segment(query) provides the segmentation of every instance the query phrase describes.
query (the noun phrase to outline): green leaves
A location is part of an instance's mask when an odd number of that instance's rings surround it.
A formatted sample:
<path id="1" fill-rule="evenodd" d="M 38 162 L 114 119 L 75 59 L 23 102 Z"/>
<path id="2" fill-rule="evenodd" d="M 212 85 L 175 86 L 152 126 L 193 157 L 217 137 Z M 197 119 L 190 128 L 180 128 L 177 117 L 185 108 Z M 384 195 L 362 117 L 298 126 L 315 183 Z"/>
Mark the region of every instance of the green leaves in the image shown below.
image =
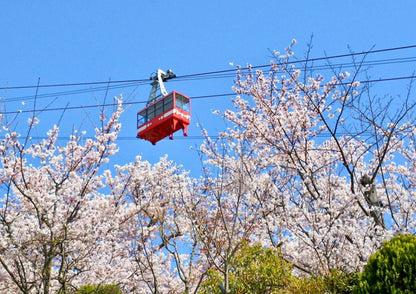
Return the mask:
<path id="1" fill-rule="evenodd" d="M 290 294 L 319 293 L 352 293 L 353 288 L 357 281 L 357 274 L 354 272 L 347 272 L 340 270 L 333 270 L 325 276 L 317 276 L 297 277 L 292 274 L 292 266 L 289 262 L 285 261 L 280 251 L 274 248 L 265 248 L 259 244 L 251 245 L 244 243 L 235 256 L 228 274 L 228 291 L 225 291 L 224 273 L 211 269 L 207 273 L 207 277 L 201 286 L 199 294 L 225 294 L 243 294 L 247 293 L 258 294 L 268 293 L 275 294 L 292 293 Z"/>
<path id="2" fill-rule="evenodd" d="M 243 243 L 233 260 L 228 275 L 229 293 L 241 294 L 244 293 L 279 293 L 278 290 L 286 288 L 289 284 L 292 276 L 290 263 L 286 262 L 282 257 L 280 251 L 274 248 L 264 248 L 261 244 L 251 245 Z M 211 293 L 223 293 L 224 284 L 222 275 L 217 271 L 211 269 L 208 272 L 206 281 L 201 286 L 200 294 Z"/>
<path id="3" fill-rule="evenodd" d="M 274 289 L 284 288 L 289 282 L 289 278 L 291 275 L 291 265 L 283 259 L 280 252 L 273 248 L 264 248 L 259 244 L 252 246 L 245 244 L 237 254 L 234 261 L 233 273 L 235 280 L 230 282 L 238 292 L 235 293 L 266 293 Z"/>
<path id="4" fill-rule="evenodd" d="M 119 286 L 115 285 L 84 285 L 74 294 L 122 294 L 122 292 Z"/>
<path id="5" fill-rule="evenodd" d="M 357 288 L 358 293 L 416 293 L 416 237 L 409 234 L 405 235 L 398 235 L 389 241 L 384 243 L 382 248 L 371 256 L 360 277 L 359 284 Z"/>

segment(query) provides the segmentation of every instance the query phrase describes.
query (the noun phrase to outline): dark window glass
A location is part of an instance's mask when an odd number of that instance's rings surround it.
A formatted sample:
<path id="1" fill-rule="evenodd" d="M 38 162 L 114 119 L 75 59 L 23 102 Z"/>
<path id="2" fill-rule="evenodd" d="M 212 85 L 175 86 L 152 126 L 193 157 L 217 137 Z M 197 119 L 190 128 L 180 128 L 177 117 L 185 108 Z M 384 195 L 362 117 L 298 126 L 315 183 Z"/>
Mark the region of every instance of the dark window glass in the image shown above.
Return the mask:
<path id="1" fill-rule="evenodd" d="M 183 96 L 179 94 L 176 94 L 176 107 L 177 107 L 187 112 L 189 112 L 189 98 Z"/>

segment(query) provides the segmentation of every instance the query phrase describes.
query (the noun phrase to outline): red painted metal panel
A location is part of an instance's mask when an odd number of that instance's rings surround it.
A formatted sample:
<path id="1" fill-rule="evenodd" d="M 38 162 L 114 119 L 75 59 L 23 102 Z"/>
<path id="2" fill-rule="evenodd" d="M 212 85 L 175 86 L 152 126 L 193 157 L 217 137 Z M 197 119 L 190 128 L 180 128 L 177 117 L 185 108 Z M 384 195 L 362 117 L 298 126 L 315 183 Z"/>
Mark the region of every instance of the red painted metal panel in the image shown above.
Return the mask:
<path id="1" fill-rule="evenodd" d="M 182 128 L 184 136 L 187 136 L 188 125 L 190 124 L 190 107 L 188 112 L 175 106 L 173 108 L 167 109 L 161 114 L 146 122 L 138 126 L 138 130 L 137 137 L 143 139 L 150 141 L 154 145 L 159 141 L 167 137 L 173 140 L 173 133 L 174 133 Z M 144 112 L 144 110 L 149 109 L 157 103 L 173 94 L 174 100 L 175 100 L 177 94 L 187 99 L 190 104 L 190 99 L 183 95 L 176 92 L 172 92 L 166 96 L 147 107 L 139 113 L 139 114 Z"/>

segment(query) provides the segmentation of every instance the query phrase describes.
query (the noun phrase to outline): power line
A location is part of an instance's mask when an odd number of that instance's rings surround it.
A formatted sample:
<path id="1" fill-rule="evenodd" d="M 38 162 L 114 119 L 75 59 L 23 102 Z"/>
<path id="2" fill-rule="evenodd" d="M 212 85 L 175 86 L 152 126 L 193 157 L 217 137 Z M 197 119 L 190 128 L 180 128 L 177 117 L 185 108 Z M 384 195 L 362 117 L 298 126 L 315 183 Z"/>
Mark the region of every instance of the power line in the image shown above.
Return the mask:
<path id="1" fill-rule="evenodd" d="M 176 140 L 200 140 L 205 139 L 208 137 L 201 135 L 192 135 L 188 136 L 177 136 L 173 138 Z M 22 136 L 18 138 L 21 140 L 31 139 L 32 140 L 46 140 L 50 138 L 47 136 L 32 136 L 28 137 L 26 136 Z M 137 140 L 138 138 L 134 136 L 118 136 L 117 139 L 119 141 L 126 141 Z M 329 138 L 333 136 L 329 133 L 321 133 L 314 136 L 322 138 Z M 64 141 L 69 141 L 71 138 L 71 136 L 59 136 L 58 135 L 57 140 Z M 79 139 L 84 140 L 91 139 L 95 139 L 95 137 L 91 136 L 80 136 Z M 350 135 L 350 133 L 344 132 L 339 132 L 336 134 L 342 136 L 349 135 Z M 364 137 L 368 136 L 370 136 L 373 134 L 370 132 L 365 132 L 367 133 L 363 133 L 360 135 Z M 209 136 L 210 139 L 219 139 L 221 138 L 220 134 L 215 136 Z"/>
<path id="2" fill-rule="evenodd" d="M 416 57 L 406 57 L 404 58 L 399 58 L 383 59 L 367 61 L 364 61 L 360 64 L 367 67 L 379 65 L 396 64 L 408 63 L 412 62 L 416 62 Z M 306 70 L 321 70 L 335 68 L 347 68 L 352 67 L 357 64 L 353 62 L 347 62 L 345 63 L 337 63 L 329 65 L 310 65 L 306 66 Z M 231 69 L 232 73 L 227 73 L 211 75 L 207 77 L 192 76 L 186 77 L 181 76 L 179 80 L 176 80 L 172 82 L 179 81 L 199 80 L 202 79 L 212 79 L 228 77 L 234 77 L 236 69 Z M 270 67 L 270 63 L 268 66 Z"/>
<path id="3" fill-rule="evenodd" d="M 107 91 L 111 89 L 127 88 L 132 87 L 137 87 L 144 84 L 148 84 L 148 79 L 144 82 L 130 82 L 112 85 L 101 86 L 97 87 L 87 88 L 65 91 L 56 92 L 34 95 L 19 96 L 10 98 L 3 99 L 8 102 L 38 99 L 55 97 L 79 94 L 90 92 L 103 91 Z M 367 66 L 367 67 L 380 65 L 393 64 L 416 62 L 416 57 L 407 57 L 403 58 L 381 59 L 361 62 L 362 66 Z M 311 65 L 306 67 L 307 70 L 321 70 L 333 68 L 344 68 L 344 69 L 355 66 L 355 63 L 351 62 L 346 63 L 339 63 L 328 65 Z M 207 79 L 216 79 L 221 78 L 234 77 L 236 73 L 232 73 L 218 74 L 209 76 L 205 76 L 189 77 L 178 80 L 180 81 L 185 81 Z"/>
<path id="4" fill-rule="evenodd" d="M 375 50 L 364 51 L 355 53 L 342 54 L 330 56 L 321 57 L 308 59 L 298 60 L 288 62 L 287 64 L 295 64 L 308 62 L 314 62 L 318 61 L 334 59 L 348 57 L 352 57 L 361 55 L 365 55 L 392 51 L 403 50 L 409 49 L 416 48 L 416 45 L 411 45 L 407 46 L 395 47 Z M 192 77 L 196 76 L 216 74 L 222 73 L 233 72 L 237 69 L 229 69 L 227 70 L 223 70 L 207 72 L 178 76 L 178 78 Z M 252 69 L 270 67 L 270 64 L 263 64 L 265 65 L 251 66 Z M 247 67 L 243 67 L 245 68 L 240 68 L 243 70 L 250 69 Z"/>
<path id="5" fill-rule="evenodd" d="M 103 85 L 110 85 L 124 83 L 140 83 L 149 82 L 151 79 L 132 79 L 128 80 L 102 81 L 90 82 L 68 83 L 57 84 L 37 85 L 13 86 L 1 87 L 0 86 L 0 90 L 9 90 L 23 89 L 44 88 L 61 87 L 80 86 Z M 409 46 L 394 47 L 375 50 L 371 50 L 353 53 L 342 54 L 308 59 L 298 60 L 288 62 L 287 64 L 309 63 L 318 61 L 335 59 L 347 57 L 353 57 L 357 56 L 364 55 L 409 49 L 416 48 L 416 45 L 407 45 Z M 194 77 L 209 76 L 220 74 L 235 72 L 238 69 L 234 68 L 235 69 L 229 69 L 214 71 L 195 73 L 179 76 L 177 76 L 177 79 L 181 79 Z M 252 69 L 270 67 L 270 64 L 263 65 L 251 66 Z M 249 68 L 247 67 L 243 68 L 240 70 L 245 70 Z"/>
<path id="6" fill-rule="evenodd" d="M 34 85 L 16 86 L 0 87 L 0 90 L 8 90 L 21 89 L 42 88 L 60 87 L 79 86 L 97 85 L 104 84 L 111 85 L 109 84 L 128 83 L 134 83 L 147 82 L 150 80 L 148 79 L 129 79 L 131 80 L 127 80 L 105 81 L 88 82 L 70 83 L 55 84 L 39 85 Z"/>
<path id="7" fill-rule="evenodd" d="M 134 86 L 138 86 L 140 84 L 134 83 L 135 84 L 128 83 L 124 84 L 123 82 L 123 84 L 111 86 L 112 87 L 103 86 L 91 88 L 66 91 L 48 93 L 35 95 L 20 96 L 9 98 L 3 99 L 7 102 L 9 102 L 27 100 L 46 98 L 62 96 L 72 95 L 98 91 L 104 91 L 108 89 L 114 89 L 130 87 Z"/>
<path id="8" fill-rule="evenodd" d="M 105 104 L 97 104 L 77 106 L 69 106 L 54 108 L 48 108 L 40 110 L 40 112 L 61 111 L 80 109 L 94 108 L 103 107 L 115 107 L 119 104 L 115 103 L 107 103 Z M 412 75 L 410 76 L 393 77 L 387 78 L 373 79 L 360 81 L 359 80 L 360 84 L 367 84 L 381 82 L 397 81 L 402 80 L 416 79 L 416 75 Z M 191 100 L 202 99 L 223 97 L 232 96 L 236 96 L 236 93 L 223 93 L 221 94 L 213 94 L 207 95 L 193 96 L 189 97 Z M 20 110 L 16 111 L 10 111 L 2 112 L 3 115 L 15 114 L 24 113 L 33 113 L 33 110 Z M 123 105 L 127 105 L 144 104 L 148 102 L 146 99 L 141 101 L 127 102 L 123 102 Z M 345 83 L 340 83 L 336 86 L 346 85 L 350 85 L 352 82 L 347 82 Z"/>

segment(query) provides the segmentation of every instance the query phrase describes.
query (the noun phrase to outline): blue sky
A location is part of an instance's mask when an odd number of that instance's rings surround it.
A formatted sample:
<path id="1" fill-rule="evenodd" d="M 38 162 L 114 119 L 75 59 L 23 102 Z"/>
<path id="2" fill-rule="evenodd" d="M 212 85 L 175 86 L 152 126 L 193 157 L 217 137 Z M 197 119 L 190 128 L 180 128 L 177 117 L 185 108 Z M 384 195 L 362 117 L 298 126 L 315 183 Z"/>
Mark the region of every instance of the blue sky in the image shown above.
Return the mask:
<path id="1" fill-rule="evenodd" d="M 269 50 L 283 50 L 294 38 L 299 41 L 294 50 L 298 58 L 303 58 L 308 41 L 313 33 L 313 49 L 311 57 L 349 53 L 348 47 L 357 52 L 368 50 L 374 46 L 378 49 L 412 45 L 416 45 L 415 21 L 416 3 L 412 1 L 274 1 L 216 0 L 208 1 L 186 0 L 164 1 L 160 0 L 144 1 L 137 0 L 121 1 L 4 1 L 0 6 L 1 46 L 0 53 L 0 88 L 27 85 L 36 85 L 39 77 L 41 85 L 69 83 L 146 79 L 158 68 L 165 70 L 171 68 L 178 76 L 227 69 L 231 69 L 230 62 L 244 66 L 248 63 L 255 65 L 268 64 L 271 58 Z M 200 166 L 197 153 L 189 147 L 201 145 L 199 123 L 213 135 L 224 128 L 224 121 L 212 114 L 212 110 L 230 107 L 230 97 L 207 98 L 192 101 L 192 121 L 189 131 L 190 139 L 183 139 L 181 133 L 176 133 L 174 141 L 164 140 L 153 146 L 148 142 L 136 139 L 136 113 L 144 104 L 131 104 L 122 117 L 123 128 L 119 142 L 120 154 L 111 162 L 120 164 L 132 161 L 137 154 L 154 163 L 163 154 L 197 174 Z M 94 86 L 47 88 L 39 89 L 36 108 L 44 107 L 55 108 L 108 103 L 114 95 L 122 93 L 127 101 L 138 102 L 147 100 L 151 85 L 142 83 L 109 90 L 108 94 Z M 166 85 L 168 91 L 176 90 L 191 97 L 232 92 L 233 76 L 214 79 L 206 79 L 169 81 Z M 32 110 L 34 100 L 30 98 L 37 91 L 33 89 L 0 90 L 0 96 L 6 103 L 6 111 Z M 61 120 L 62 136 L 68 135 L 73 127 L 90 128 L 97 112 L 90 109 L 67 110 Z M 414 62 L 374 67 L 370 72 L 371 77 L 378 78 L 410 75 L 416 66 Z M 46 130 L 59 121 L 62 111 L 50 111 L 39 114 L 42 126 Z M 378 88 L 375 94 L 386 94 L 399 95 L 406 84 L 402 82 Z M 398 58 L 403 56 L 416 57 L 415 49 L 371 57 L 375 59 Z M 82 95 L 68 92 L 82 90 Z M 23 114 L 17 118 L 24 124 Z M 41 127 L 39 136 L 43 135 Z"/>

